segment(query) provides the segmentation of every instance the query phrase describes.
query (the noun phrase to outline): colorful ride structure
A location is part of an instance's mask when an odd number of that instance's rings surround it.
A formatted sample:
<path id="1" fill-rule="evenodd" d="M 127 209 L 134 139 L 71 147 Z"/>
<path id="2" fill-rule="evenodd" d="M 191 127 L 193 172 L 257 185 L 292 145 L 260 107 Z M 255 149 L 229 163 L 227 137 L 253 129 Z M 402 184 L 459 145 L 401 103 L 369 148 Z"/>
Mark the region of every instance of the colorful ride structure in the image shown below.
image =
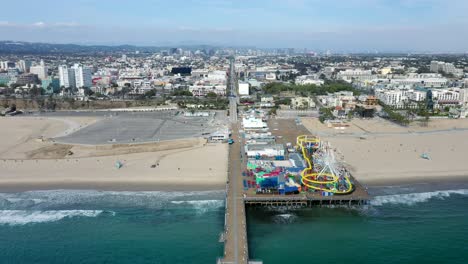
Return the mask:
<path id="1" fill-rule="evenodd" d="M 297 145 L 300 149 L 307 166 L 301 173 L 301 181 L 303 185 L 310 189 L 323 192 L 337 194 L 348 194 L 354 191 L 354 186 L 350 180 L 350 176 L 347 170 L 336 161 L 333 151 L 328 142 L 321 141 L 318 137 L 307 135 L 303 135 L 298 137 L 297 138 Z"/>

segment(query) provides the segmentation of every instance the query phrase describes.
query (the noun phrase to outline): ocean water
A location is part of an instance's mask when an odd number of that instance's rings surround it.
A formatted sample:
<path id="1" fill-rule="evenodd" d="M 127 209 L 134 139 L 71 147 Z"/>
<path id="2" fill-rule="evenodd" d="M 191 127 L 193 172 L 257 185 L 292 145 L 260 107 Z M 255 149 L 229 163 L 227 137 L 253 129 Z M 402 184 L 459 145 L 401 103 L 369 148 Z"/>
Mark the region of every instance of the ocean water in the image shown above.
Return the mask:
<path id="1" fill-rule="evenodd" d="M 119 192 L 73 191 L 57 190 L 59 191 L 39 191 L 9 194 L 0 194 L 0 263 L 215 263 L 217 257 L 222 256 L 223 244 L 218 242 L 219 234 L 223 229 L 224 221 L 224 193 L 220 191 L 200 192 Z"/>
<path id="2" fill-rule="evenodd" d="M 396 193 L 375 196 L 369 207 L 351 209 L 335 208 L 317 208 L 304 210 L 284 211 L 261 209 L 249 209 L 248 214 L 249 249 L 251 258 L 260 259 L 269 264 L 284 263 L 357 263 L 361 264 L 372 263 L 457 263 L 464 264 L 468 263 L 468 189 L 404 193 L 406 188 L 388 188 L 379 192 Z"/>
<path id="3" fill-rule="evenodd" d="M 220 191 L 196 192 L 114 192 L 57 190 L 14 193 L 0 193 L 0 263 L 214 263 L 223 253 L 223 244 L 217 241 L 224 224 L 224 193 Z M 250 258 L 263 260 L 265 264 L 285 263 L 468 263 L 468 188 L 437 191 L 404 187 L 374 189 L 376 196 L 369 207 L 348 209 L 338 208 L 317 208 L 286 211 L 250 208 L 247 214 Z"/>

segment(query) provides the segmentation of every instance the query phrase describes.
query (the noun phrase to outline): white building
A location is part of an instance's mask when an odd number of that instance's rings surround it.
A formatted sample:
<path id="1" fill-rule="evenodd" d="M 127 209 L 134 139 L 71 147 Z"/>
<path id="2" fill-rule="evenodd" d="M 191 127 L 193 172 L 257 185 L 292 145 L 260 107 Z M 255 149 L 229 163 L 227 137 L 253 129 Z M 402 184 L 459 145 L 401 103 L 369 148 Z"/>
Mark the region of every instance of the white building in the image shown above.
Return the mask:
<path id="1" fill-rule="evenodd" d="M 302 76 L 298 76 L 295 80 L 295 84 L 298 85 L 309 85 L 314 84 L 312 85 L 320 86 L 324 84 L 324 81 L 318 78 L 318 76 L 314 75 L 306 75 Z"/>
<path id="2" fill-rule="evenodd" d="M 284 156 L 285 154 L 285 150 L 283 145 L 281 144 L 249 144 L 245 146 L 245 150 L 248 157 L 254 157 L 258 156 L 265 157 L 271 157 Z"/>
<path id="3" fill-rule="evenodd" d="M 208 73 L 206 79 L 212 81 L 225 81 L 226 79 L 226 72 L 224 71 L 212 71 Z"/>
<path id="4" fill-rule="evenodd" d="M 32 64 L 31 61 L 27 60 L 20 60 L 17 65 L 19 70 L 22 72 L 29 72 L 30 68 Z"/>
<path id="5" fill-rule="evenodd" d="M 91 68 L 77 64 L 75 64 L 72 68 L 74 71 L 76 86 L 76 87 L 80 88 L 82 87 L 86 87 L 90 88 L 92 85 L 92 72 Z"/>
<path id="6" fill-rule="evenodd" d="M 210 133 L 209 140 L 212 142 L 226 142 L 229 138 L 229 129 L 225 128 L 226 129 L 222 129 L 211 134 Z"/>
<path id="7" fill-rule="evenodd" d="M 70 87 L 75 88 L 76 86 L 75 75 L 75 71 L 72 69 L 68 68 L 68 66 L 64 65 L 58 67 L 59 72 L 59 76 L 60 86 L 63 87 L 68 88 Z"/>
<path id="8" fill-rule="evenodd" d="M 147 81 L 137 80 L 138 81 L 133 81 L 132 84 L 133 90 L 129 93 L 134 94 L 144 94 L 149 91 L 153 90 L 153 86 L 151 81 Z"/>
<path id="9" fill-rule="evenodd" d="M 376 89 L 375 91 L 375 95 L 377 99 L 381 101 L 385 104 L 390 106 L 394 106 L 398 107 L 403 105 L 403 102 L 406 98 L 404 94 L 403 90 L 390 90 Z"/>
<path id="10" fill-rule="evenodd" d="M 239 95 L 249 95 L 249 87 L 250 87 L 249 83 L 241 82 L 239 82 L 238 87 L 239 91 Z"/>
<path id="11" fill-rule="evenodd" d="M 0 61 L 0 69 L 7 70 L 11 68 L 14 68 L 15 67 L 15 63 L 14 62 L 6 61 Z"/>
<path id="12" fill-rule="evenodd" d="M 30 73 L 35 74 L 37 75 L 40 80 L 44 80 L 48 78 L 48 68 L 44 65 L 37 65 L 35 66 L 31 66 L 29 70 Z"/>
<path id="13" fill-rule="evenodd" d="M 313 85 L 320 86 L 324 84 L 324 81 L 322 80 L 317 80 L 305 79 L 307 80 L 303 80 L 298 83 L 295 84 L 304 85 Z"/>
<path id="14" fill-rule="evenodd" d="M 390 83 L 392 84 L 401 85 L 406 85 L 416 87 L 418 86 L 430 88 L 437 88 L 446 87 L 449 81 L 445 78 L 436 78 L 432 77 L 426 78 L 419 78 L 417 77 L 415 78 L 391 79 Z"/>
<path id="15" fill-rule="evenodd" d="M 313 108 L 315 107 L 315 103 L 313 99 L 308 97 L 296 97 L 291 99 L 291 106 L 295 109 L 304 109 Z"/>
<path id="16" fill-rule="evenodd" d="M 468 105 L 468 88 L 463 88 L 465 89 L 460 89 L 460 103 L 463 107 L 467 107 Z"/>
<path id="17" fill-rule="evenodd" d="M 427 92 L 423 91 L 416 90 L 409 93 L 408 94 L 408 99 L 412 101 L 419 102 L 425 101 L 427 94 Z"/>
<path id="18" fill-rule="evenodd" d="M 267 128 L 267 123 L 262 120 L 263 119 L 252 117 L 247 117 L 242 120 L 242 124 L 244 129 L 260 129 Z"/>
<path id="19" fill-rule="evenodd" d="M 340 79 L 350 83 L 354 81 L 365 81 L 372 80 L 376 78 L 377 77 L 373 75 L 371 70 L 362 70 L 358 69 L 354 70 L 346 69 L 348 70 L 338 72 L 337 77 L 337 79 Z"/>
<path id="20" fill-rule="evenodd" d="M 458 76 L 458 77 L 463 75 L 463 70 L 461 69 L 457 69 L 452 63 L 448 63 L 437 61 L 431 61 L 430 67 L 430 71 L 433 72 L 437 73 L 438 72 L 443 72 L 447 74 L 453 74 L 454 76 Z"/>
<path id="21" fill-rule="evenodd" d="M 212 92 L 218 95 L 219 96 L 225 96 L 226 94 L 226 85 L 195 85 L 193 86 L 189 86 L 189 90 L 193 95 L 194 96 L 205 96 L 209 93 Z"/>
<path id="22" fill-rule="evenodd" d="M 276 80 L 277 77 L 275 73 L 267 73 L 265 77 L 266 80 L 272 81 Z"/>
<path id="23" fill-rule="evenodd" d="M 432 92 L 433 97 L 439 104 L 448 103 L 459 103 L 460 101 L 460 91 L 457 89 L 433 89 Z"/>

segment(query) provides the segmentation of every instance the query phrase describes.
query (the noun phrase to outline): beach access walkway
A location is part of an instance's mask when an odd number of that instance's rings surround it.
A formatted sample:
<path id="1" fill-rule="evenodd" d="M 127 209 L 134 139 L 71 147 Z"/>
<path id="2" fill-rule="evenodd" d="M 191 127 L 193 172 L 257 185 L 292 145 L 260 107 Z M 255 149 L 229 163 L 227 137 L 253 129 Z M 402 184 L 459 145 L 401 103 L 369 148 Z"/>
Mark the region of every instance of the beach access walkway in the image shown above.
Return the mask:
<path id="1" fill-rule="evenodd" d="M 245 264 L 249 263 L 248 256 L 248 251 L 245 207 L 242 190 L 241 161 L 240 152 L 241 154 L 241 145 L 239 137 L 239 123 L 234 123 L 233 128 L 232 139 L 236 142 L 230 146 L 229 155 L 227 194 L 226 199 L 225 226 L 225 232 L 224 236 L 225 240 L 224 249 L 224 257 L 217 262 L 219 263 L 228 263 Z"/>

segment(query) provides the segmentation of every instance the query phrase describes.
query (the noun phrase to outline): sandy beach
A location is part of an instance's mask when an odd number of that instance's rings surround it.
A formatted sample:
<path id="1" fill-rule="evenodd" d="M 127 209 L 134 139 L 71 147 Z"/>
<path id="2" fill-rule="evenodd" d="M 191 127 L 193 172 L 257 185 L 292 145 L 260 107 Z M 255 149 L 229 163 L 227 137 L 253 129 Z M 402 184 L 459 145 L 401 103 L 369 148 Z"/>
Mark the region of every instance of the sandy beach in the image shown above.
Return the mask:
<path id="1" fill-rule="evenodd" d="M 312 134 L 320 134 L 322 139 L 329 141 L 336 150 L 337 159 L 344 162 L 358 180 L 366 185 L 395 185 L 409 183 L 460 181 L 468 181 L 468 163 L 465 159 L 468 155 L 468 130 L 468 120 L 432 120 L 426 128 L 414 123 L 408 127 L 402 127 L 381 119 L 363 120 L 353 120 L 347 129 L 339 130 L 325 126 L 315 119 L 304 119 L 303 122 Z M 427 153 L 429 160 L 421 158 L 422 153 Z"/>
<path id="2" fill-rule="evenodd" d="M 186 139 L 144 144 L 128 144 L 93 146 L 86 146 L 54 143 L 51 138 L 73 132 L 96 121 L 92 118 L 71 118 L 66 121 L 55 118 L 18 117 L 20 118 L 0 118 L 0 127 L 9 127 L 0 131 L 0 190 L 5 191 L 48 189 L 94 189 L 117 190 L 198 190 L 223 189 L 227 178 L 227 160 L 228 146 L 224 144 L 207 144 L 206 140 L 198 138 Z M 119 170 L 116 166 L 116 162 L 120 162 L 122 166 Z"/>

